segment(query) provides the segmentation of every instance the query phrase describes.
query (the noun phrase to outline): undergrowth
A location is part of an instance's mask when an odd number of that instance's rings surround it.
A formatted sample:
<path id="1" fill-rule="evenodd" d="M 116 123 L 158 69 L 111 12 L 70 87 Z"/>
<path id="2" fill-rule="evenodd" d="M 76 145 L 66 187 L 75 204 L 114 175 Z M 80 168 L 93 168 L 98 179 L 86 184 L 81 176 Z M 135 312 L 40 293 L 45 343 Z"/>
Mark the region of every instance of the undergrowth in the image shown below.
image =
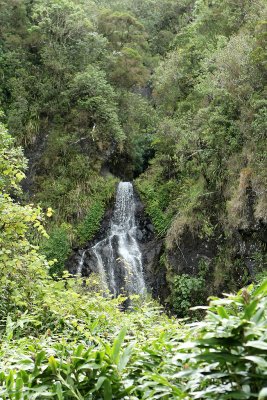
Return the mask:
<path id="1" fill-rule="evenodd" d="M 79 280 L 65 276 L 63 280 L 56 282 L 49 280 L 43 283 L 42 293 L 31 314 L 19 312 L 9 315 L 5 323 L 1 328 L 2 336 L 0 352 L 0 393 L 2 399 L 119 399 L 239 399 L 265 398 L 267 376 L 266 361 L 267 337 L 266 339 L 267 280 L 255 289 L 251 286 L 235 295 L 227 295 L 222 299 L 212 298 L 208 307 L 202 307 L 206 315 L 202 322 L 184 323 L 167 317 L 156 303 L 133 298 L 131 308 L 125 312 L 120 312 L 120 305 L 125 300 L 121 297 L 117 299 L 104 298 L 96 293 L 87 293 L 86 285 L 80 286 Z"/>

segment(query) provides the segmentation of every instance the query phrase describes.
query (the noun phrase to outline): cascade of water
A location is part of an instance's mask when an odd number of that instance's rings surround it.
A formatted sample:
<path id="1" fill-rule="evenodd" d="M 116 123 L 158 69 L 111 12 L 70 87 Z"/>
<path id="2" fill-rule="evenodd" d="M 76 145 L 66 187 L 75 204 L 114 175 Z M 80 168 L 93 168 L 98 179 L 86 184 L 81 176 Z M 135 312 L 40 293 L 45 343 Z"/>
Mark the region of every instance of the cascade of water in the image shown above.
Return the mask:
<path id="1" fill-rule="evenodd" d="M 142 260 L 142 256 L 136 239 L 135 206 L 133 191 L 133 185 L 129 182 L 120 182 L 118 186 L 114 213 L 111 222 L 111 226 L 106 238 L 97 243 L 92 249 L 96 259 L 96 264 L 104 287 L 108 287 L 111 293 L 116 296 L 121 293 L 134 294 L 143 294 L 145 291 L 145 284 L 143 275 Z"/>
<path id="2" fill-rule="evenodd" d="M 106 290 L 108 287 L 105 270 L 102 263 L 102 259 L 99 253 L 98 249 L 98 245 L 95 245 L 92 249 L 94 255 L 95 255 L 97 262 L 96 266 L 101 279 L 102 285 L 104 290 Z M 114 285 L 114 278 L 111 282 L 111 285 L 115 286 Z"/>
<path id="3" fill-rule="evenodd" d="M 84 262 L 86 250 L 84 250 L 82 254 L 78 265 L 77 268 L 76 274 L 79 275 L 81 275 Z"/>

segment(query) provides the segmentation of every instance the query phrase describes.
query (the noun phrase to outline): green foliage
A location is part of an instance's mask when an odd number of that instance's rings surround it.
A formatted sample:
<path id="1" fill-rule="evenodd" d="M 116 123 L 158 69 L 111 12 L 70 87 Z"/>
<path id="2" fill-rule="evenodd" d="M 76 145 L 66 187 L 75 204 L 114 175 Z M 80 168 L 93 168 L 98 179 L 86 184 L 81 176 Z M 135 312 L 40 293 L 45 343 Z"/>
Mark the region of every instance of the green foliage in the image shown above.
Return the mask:
<path id="1" fill-rule="evenodd" d="M 120 93 L 119 108 L 120 112 L 119 112 L 121 124 L 126 136 L 123 153 L 116 151 L 112 159 L 111 167 L 115 174 L 124 171 L 126 172 L 125 177 L 127 179 L 137 176 L 147 168 L 149 160 L 153 155 L 152 141 L 155 128 L 158 122 L 158 116 L 155 110 L 149 101 L 140 94 L 122 90 Z"/>
<path id="2" fill-rule="evenodd" d="M 86 282 L 64 273 L 61 280 L 53 281 L 48 274 L 48 263 L 29 240 L 34 234 L 35 228 L 45 235 L 42 225 L 43 217 L 39 209 L 15 203 L 8 194 L 2 191 L 2 203 L 5 207 L 1 209 L 1 284 L 0 288 L 1 304 L 0 389 L 2 399 L 48 398 L 67 399 L 118 399 L 127 397 L 131 399 L 152 399 L 156 397 L 168 399 L 186 398 L 195 399 L 236 399 L 264 398 L 265 394 L 266 375 L 267 281 L 262 281 L 260 285 L 241 290 L 237 295 L 227 295 L 223 299 L 213 298 L 209 306 L 204 307 L 206 314 L 202 321 L 183 325 L 163 314 L 161 308 L 154 303 L 133 299 L 131 310 L 121 312 L 120 308 L 125 301 L 122 297 L 111 299 L 94 292 L 90 277 Z M 2 127 L 1 151 L 10 168 L 3 164 L 2 173 L 10 189 L 17 187 L 21 178 L 24 161 L 21 151 L 13 152 L 12 139 Z M 207 272 L 207 264 L 201 263 L 198 278 L 183 275 L 176 279 L 175 288 L 181 297 L 179 312 L 188 305 L 188 294 L 193 292 L 196 297 L 204 283 L 203 277 Z M 58 240 L 62 233 L 58 231 L 51 235 L 54 241 Z"/>
<path id="3" fill-rule="evenodd" d="M 150 304 L 139 305 L 134 312 L 121 313 L 117 307 L 124 299 L 111 300 L 100 296 L 90 297 L 83 286 L 82 293 L 75 279 L 68 279 L 64 281 L 44 283 L 42 303 L 44 310 L 37 304 L 31 316 L 19 315 L 18 320 L 7 318 L 6 331 L 1 349 L 1 366 L 0 385 L 3 398 L 22 398 L 42 395 L 46 398 L 85 398 L 89 394 L 91 399 L 118 399 L 127 396 L 132 399 L 140 398 L 152 399 L 156 396 L 171 399 L 183 398 L 198 399 L 237 398 L 248 399 L 263 396 L 266 376 L 266 281 L 254 289 L 250 287 L 241 291 L 236 295 L 227 295 L 224 299 L 213 298 L 209 306 L 205 307 L 206 315 L 202 321 L 185 325 L 181 325 L 161 314 L 160 309 Z M 23 337 L 28 331 L 35 332 L 36 337 Z M 39 332 L 43 332 L 39 338 Z"/>
<path id="4" fill-rule="evenodd" d="M 177 275 L 174 279 L 172 290 L 172 305 L 176 315 L 180 317 L 188 316 L 187 315 L 190 308 L 202 304 L 205 300 L 205 281 L 204 277 L 200 276 L 195 277 L 187 274 L 180 274 L 182 275 Z"/>
<path id="5" fill-rule="evenodd" d="M 152 182 L 152 184 L 142 178 L 142 179 L 137 180 L 137 186 L 143 200 L 147 206 L 146 209 L 148 213 L 152 220 L 154 226 L 158 235 L 162 236 L 166 233 L 171 221 L 173 215 L 172 210 L 168 210 L 167 205 L 168 207 L 169 198 L 171 191 L 171 185 L 169 181 L 167 185 L 162 185 L 159 191 L 155 190 L 155 186 L 157 185 L 157 181 Z M 170 190 L 167 189 L 169 185 Z"/>
<path id="6" fill-rule="evenodd" d="M 1 173 L 0 182 L 0 188 L 1 192 L 6 192 L 7 194 L 11 191 L 20 191 L 19 184 L 25 176 L 24 171 L 27 164 L 26 160 L 23 155 L 21 148 L 13 148 L 14 141 L 8 133 L 2 123 L 0 126 L 0 175 Z"/>
<path id="7" fill-rule="evenodd" d="M 107 41 L 100 32 L 97 32 L 96 17 L 100 12 L 94 2 L 63 0 L 48 0 L 44 2 L 22 0 L 19 5 L 4 1 L 1 6 L 5 16 L 1 30 L 1 56 L 0 60 L 1 80 L 1 102 L 6 113 L 10 130 L 17 142 L 26 146 L 31 160 L 27 184 L 35 201 L 41 202 L 44 207 L 51 207 L 56 211 L 53 222 L 77 224 L 85 215 L 93 200 L 92 186 L 99 177 L 101 169 L 114 152 L 122 152 L 125 136 L 120 123 L 117 104 L 118 98 L 115 88 L 107 81 L 105 69 L 108 55 Z"/>
<path id="8" fill-rule="evenodd" d="M 110 77 L 114 83 L 123 88 L 130 89 L 135 86 L 144 86 L 148 78 L 148 72 L 144 65 L 143 65 L 141 56 L 139 52 L 135 49 L 128 47 L 124 47 L 121 52 L 120 51 L 112 61 L 111 72 Z"/>
<path id="9" fill-rule="evenodd" d="M 70 117 L 75 121 L 75 117 L 78 113 L 79 117 L 77 123 L 83 124 L 82 129 L 88 128 L 91 130 L 92 140 L 97 140 L 100 142 L 105 142 L 105 139 L 114 140 L 121 142 L 125 137 L 123 132 L 119 124 L 115 99 L 115 93 L 112 87 L 106 81 L 104 72 L 92 66 L 88 66 L 86 70 L 81 73 L 78 73 L 70 84 L 70 90 L 66 93 L 66 97 L 72 99 L 73 108 L 72 109 L 73 115 Z"/>
<path id="10" fill-rule="evenodd" d="M 61 276 L 65 267 L 65 263 L 67 259 L 71 252 L 71 245 L 69 237 L 70 237 L 70 228 L 64 224 L 59 227 L 54 227 L 49 233 L 49 238 L 44 241 L 43 242 L 40 247 L 40 251 L 45 255 L 48 260 L 54 261 L 52 266 L 51 266 L 49 271 L 51 275 L 57 274 L 57 276 Z"/>
<path id="11" fill-rule="evenodd" d="M 83 244 L 93 238 L 94 234 L 99 230 L 101 219 L 103 218 L 105 209 L 103 203 L 99 202 L 101 201 L 97 201 L 92 204 L 92 205 L 89 210 L 87 215 L 82 223 L 78 226 L 77 231 L 77 232 L 79 243 Z"/>
<path id="12" fill-rule="evenodd" d="M 109 10 L 106 9 L 100 13 L 98 22 L 98 26 L 101 33 L 107 38 L 112 49 L 116 51 L 120 51 L 126 44 L 126 47 L 131 44 L 133 44 L 137 47 L 142 48 L 146 47 L 145 35 L 144 30 L 144 26 L 132 15 L 128 13 Z"/>
<path id="13" fill-rule="evenodd" d="M 111 200 L 114 200 L 115 194 L 115 185 L 117 181 L 113 177 L 105 180 L 97 180 L 93 188 L 92 202 L 84 219 L 78 225 L 76 230 L 76 234 L 79 244 L 83 245 L 88 241 L 92 239 L 99 229 L 106 208 L 110 203 Z"/>
<path id="14" fill-rule="evenodd" d="M 2 55 L 0 60 L 1 78 L 1 98 L 10 128 L 17 141 L 27 147 L 30 158 L 29 180 L 31 192 L 36 200 L 46 207 L 53 207 L 55 214 L 54 220 L 61 224 L 67 221 L 75 225 L 81 221 L 94 200 L 91 188 L 98 177 L 103 166 L 110 165 L 115 172 L 124 169 L 128 179 L 143 171 L 152 155 L 151 136 L 155 130 L 157 114 L 150 103 L 134 92 L 150 91 L 148 80 L 157 61 L 157 28 L 162 32 L 159 52 L 164 52 L 177 29 L 175 23 L 183 26 L 182 17 L 190 8 L 190 1 L 183 1 L 177 6 L 173 0 L 166 0 L 163 5 L 149 0 L 144 4 L 127 2 L 90 2 L 66 0 L 27 1 L 23 0 L 15 7 L 9 2 L 3 0 L 3 18 L 1 31 Z M 150 11 L 154 6 L 155 16 Z M 125 165 L 121 169 L 121 159 Z"/>
<path id="15" fill-rule="evenodd" d="M 258 287 L 244 289 L 236 295 L 227 295 L 222 299 L 212 298 L 210 305 L 201 310 L 202 321 L 181 325 L 174 319 L 169 319 L 155 303 L 132 298 L 131 309 L 121 313 L 125 299 L 102 297 L 97 291 L 99 284 L 94 276 L 86 281 L 68 276 L 63 269 L 72 242 L 83 244 L 96 233 L 106 207 L 114 194 L 116 180 L 110 174 L 109 169 L 128 178 L 139 173 L 150 164 L 149 168 L 136 182 L 159 236 L 166 237 L 167 251 L 173 251 L 187 229 L 203 241 L 215 237 L 219 229 L 221 242 L 211 271 L 203 264 L 195 276 L 184 274 L 169 278 L 172 283 L 172 304 L 178 316 L 188 315 L 188 307 L 203 302 L 209 281 L 213 290 L 240 287 L 247 279 L 242 254 L 236 255 L 231 243 L 233 233 L 253 231 L 267 222 L 266 203 L 266 5 L 264 0 L 196 0 L 135 0 L 88 1 L 80 0 L 2 0 L 0 6 L 0 100 L 15 141 L 26 146 L 30 157 L 28 180 L 32 199 L 56 210 L 48 228 L 50 239 L 43 228 L 44 216 L 39 206 L 21 204 L 16 200 L 20 193 L 19 185 L 25 174 L 26 161 L 3 126 L 0 126 L 0 332 L 0 397 L 4 399 L 32 399 L 36 398 L 75 399 L 246 399 L 266 397 L 267 301 L 266 280 Z M 265 268 L 265 247 L 257 247 L 251 257 L 261 271 Z M 63 276 L 54 282 L 48 271 Z M 34 243 L 41 243 L 41 251 L 49 258 L 49 262 Z M 165 253 L 161 257 L 162 262 L 169 262 Z"/>
<path id="16" fill-rule="evenodd" d="M 190 232 L 209 247 L 209 240 L 217 241 L 217 256 L 213 261 L 214 273 L 210 287 L 211 292 L 216 288 L 233 290 L 246 283 L 248 276 L 243 253 L 232 247 L 236 240 L 235 230 L 250 231 L 256 222 L 260 228 L 262 220 L 266 224 L 266 197 L 265 193 L 266 179 L 266 142 L 263 138 L 266 133 L 265 119 L 266 73 L 264 68 L 266 28 L 266 4 L 260 0 L 253 2 L 242 0 L 234 3 L 228 0 L 208 2 L 200 0 L 193 3 L 192 20 L 181 28 L 173 40 L 172 46 L 156 67 L 152 77 L 153 87 L 153 98 L 160 121 L 153 136 L 152 146 L 155 152 L 155 156 L 149 168 L 138 180 L 138 186 L 149 214 L 158 231 L 162 231 L 166 241 L 166 252 L 174 253 L 179 250 L 179 242 L 187 240 L 185 232 Z M 164 207 L 161 200 L 163 191 L 168 193 Z M 262 249 L 262 258 L 267 251 Z M 221 245 L 219 237 L 224 239 Z"/>
<path id="17" fill-rule="evenodd" d="M 26 309 L 30 310 L 37 296 L 41 278 L 44 277 L 48 264 L 44 258 L 38 254 L 37 249 L 31 242 L 32 235 L 38 236 L 39 233 L 46 237 L 47 235 L 42 224 L 43 220 L 43 215 L 40 208 L 29 205 L 24 206 L 13 200 L 10 195 L 10 192 L 19 193 L 19 184 L 24 176 L 24 171 L 26 163 L 21 149 L 13 147 L 14 141 L 3 126 L 4 125 L 0 125 L 0 155 L 1 159 L 0 166 L 0 241 L 1 245 L 0 256 L 0 274 L 1 278 L 0 293 L 1 304 L 0 321 L 5 321 L 9 313 L 21 309 Z M 20 284 L 23 290 L 19 290 Z"/>
<path id="18" fill-rule="evenodd" d="M 261 68 L 261 72 L 265 73 L 266 75 L 266 62 L 267 54 L 266 45 L 267 25 L 266 18 L 265 20 L 261 20 L 257 22 L 256 29 L 255 28 L 256 34 L 256 46 L 252 54 L 252 59 L 254 63 L 255 63 Z"/>

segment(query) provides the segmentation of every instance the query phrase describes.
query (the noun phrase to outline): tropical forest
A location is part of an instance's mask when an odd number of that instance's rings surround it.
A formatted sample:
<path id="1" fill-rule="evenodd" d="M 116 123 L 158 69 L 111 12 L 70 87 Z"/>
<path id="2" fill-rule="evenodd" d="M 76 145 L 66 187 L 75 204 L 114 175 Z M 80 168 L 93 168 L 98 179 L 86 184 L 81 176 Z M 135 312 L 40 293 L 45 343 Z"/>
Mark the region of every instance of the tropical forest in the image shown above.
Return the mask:
<path id="1" fill-rule="evenodd" d="M 0 0 L 0 400 L 139 400 L 202 400 L 267 399 L 267 0 Z"/>

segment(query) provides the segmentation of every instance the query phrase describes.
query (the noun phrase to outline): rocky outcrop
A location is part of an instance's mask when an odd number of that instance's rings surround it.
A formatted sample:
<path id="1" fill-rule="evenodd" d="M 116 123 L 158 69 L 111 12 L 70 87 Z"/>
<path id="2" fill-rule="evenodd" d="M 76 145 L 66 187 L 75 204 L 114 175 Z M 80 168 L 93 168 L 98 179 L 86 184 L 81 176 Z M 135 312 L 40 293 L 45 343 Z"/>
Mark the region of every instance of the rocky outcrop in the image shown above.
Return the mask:
<path id="1" fill-rule="evenodd" d="M 154 298 L 158 298 L 161 302 L 165 301 L 169 294 L 169 290 L 166 279 L 166 267 L 159 261 L 163 253 L 163 239 L 156 236 L 154 228 L 149 217 L 145 212 L 145 208 L 136 191 L 135 192 L 136 216 L 137 225 L 139 228 L 137 233 L 137 237 L 143 257 L 143 263 L 146 283 Z"/>
<path id="2" fill-rule="evenodd" d="M 169 287 L 175 275 L 184 274 L 195 276 L 200 274 L 205 275 L 206 286 L 205 290 L 207 295 L 219 295 L 223 292 L 236 290 L 252 282 L 254 277 L 258 272 L 262 272 L 266 268 L 267 232 L 267 224 L 262 220 L 256 217 L 255 212 L 255 206 L 257 198 L 256 194 L 249 185 L 243 191 L 241 203 L 239 195 L 238 202 L 236 200 L 231 214 L 225 216 L 214 222 L 212 235 L 208 236 L 189 226 L 185 226 L 181 235 L 172 241 L 172 246 L 165 251 Z M 225 221 L 223 225 L 221 221 Z"/>

